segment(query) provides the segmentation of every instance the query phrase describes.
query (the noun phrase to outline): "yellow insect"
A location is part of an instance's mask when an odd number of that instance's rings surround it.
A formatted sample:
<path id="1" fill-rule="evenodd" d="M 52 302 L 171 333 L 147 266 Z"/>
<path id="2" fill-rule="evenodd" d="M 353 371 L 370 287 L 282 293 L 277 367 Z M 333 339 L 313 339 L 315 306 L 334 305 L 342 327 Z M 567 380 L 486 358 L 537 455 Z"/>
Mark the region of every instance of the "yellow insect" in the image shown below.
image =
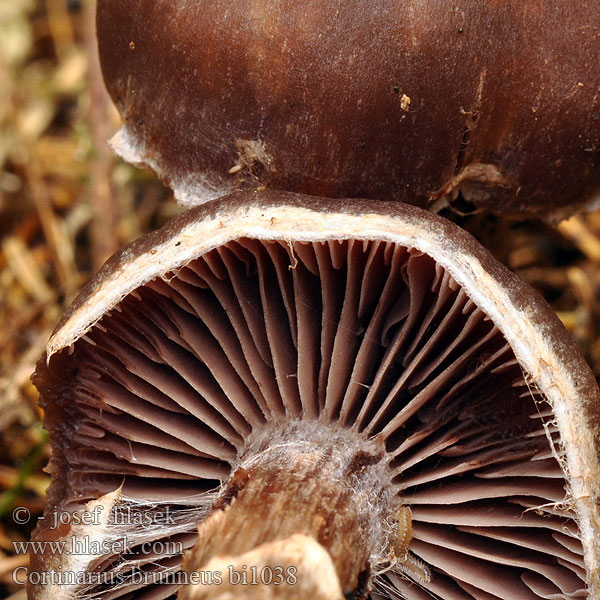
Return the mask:
<path id="1" fill-rule="evenodd" d="M 398 509 L 396 520 L 397 520 L 397 534 L 391 549 L 393 555 L 392 562 L 395 562 L 394 568 L 404 573 L 417 582 L 426 583 L 430 583 L 432 574 L 430 567 L 424 562 L 412 554 L 409 550 L 409 546 L 412 539 L 412 514 L 409 506 L 403 505 Z"/>

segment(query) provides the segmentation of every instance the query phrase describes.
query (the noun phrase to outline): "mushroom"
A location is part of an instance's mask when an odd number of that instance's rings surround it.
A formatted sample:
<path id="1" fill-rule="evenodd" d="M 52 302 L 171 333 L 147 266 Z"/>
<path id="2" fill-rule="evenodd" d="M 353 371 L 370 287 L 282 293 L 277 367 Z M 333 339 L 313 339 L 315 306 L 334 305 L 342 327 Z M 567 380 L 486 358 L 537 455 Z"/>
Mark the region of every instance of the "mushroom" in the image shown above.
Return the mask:
<path id="1" fill-rule="evenodd" d="M 513 216 L 532 216 L 554 222 L 600 199 L 600 100 L 600 37 L 594 15 L 600 13 L 600 2 L 529 1 L 525 0 L 447 2 L 415 0 L 366 2 L 359 0 L 271 0 L 235 2 L 228 0 L 99 0 L 97 16 L 100 57 L 106 85 L 125 123 L 113 140 L 114 149 L 130 162 L 148 165 L 173 188 L 179 201 L 190 206 L 235 190 L 263 187 L 337 198 L 356 197 L 402 201 L 437 210 L 461 198 L 474 206 Z"/>
<path id="2" fill-rule="evenodd" d="M 191 210 L 113 256 L 79 296 L 58 325 L 34 374 L 53 448 L 48 504 L 34 539 L 74 545 L 87 543 L 88 552 L 33 555 L 30 577 L 30 598 L 171 598 L 179 591 L 180 598 L 405 598 L 409 600 L 514 600 L 596 598 L 600 595 L 599 464 L 600 390 L 572 339 L 541 297 L 495 260 L 469 234 L 438 216 L 405 204 L 305 197 L 286 192 L 240 192 Z M 279 589 L 263 579 L 260 591 L 230 582 L 229 570 L 240 578 L 245 564 L 259 575 L 298 574 L 298 582 Z M 82 576 L 68 585 L 60 578 L 75 571 Z"/>

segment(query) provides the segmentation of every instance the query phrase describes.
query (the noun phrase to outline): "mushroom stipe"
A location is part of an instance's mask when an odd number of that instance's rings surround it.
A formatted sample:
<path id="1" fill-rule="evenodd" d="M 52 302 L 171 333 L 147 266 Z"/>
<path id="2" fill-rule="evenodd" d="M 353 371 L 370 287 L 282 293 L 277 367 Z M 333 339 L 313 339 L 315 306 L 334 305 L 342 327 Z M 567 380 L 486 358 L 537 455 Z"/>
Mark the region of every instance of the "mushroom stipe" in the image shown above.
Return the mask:
<path id="1" fill-rule="evenodd" d="M 105 552 L 32 556 L 32 571 L 84 572 L 98 577 L 93 584 L 30 586 L 30 598 L 171 598 L 187 598 L 261 598 L 261 586 L 223 586 L 197 581 L 198 575 L 225 569 L 293 567 L 303 576 L 273 597 L 529 600 L 598 597 L 600 570 L 598 435 L 600 392 L 576 346 L 546 303 L 462 230 L 434 215 L 406 205 L 318 199 L 283 192 L 241 192 L 192 210 L 115 255 L 76 300 L 55 331 L 35 374 L 53 447 L 52 480 L 45 517 L 35 540 L 96 540 Z M 103 514 L 101 521 L 50 527 L 55 512 L 74 514 L 95 509 Z"/>

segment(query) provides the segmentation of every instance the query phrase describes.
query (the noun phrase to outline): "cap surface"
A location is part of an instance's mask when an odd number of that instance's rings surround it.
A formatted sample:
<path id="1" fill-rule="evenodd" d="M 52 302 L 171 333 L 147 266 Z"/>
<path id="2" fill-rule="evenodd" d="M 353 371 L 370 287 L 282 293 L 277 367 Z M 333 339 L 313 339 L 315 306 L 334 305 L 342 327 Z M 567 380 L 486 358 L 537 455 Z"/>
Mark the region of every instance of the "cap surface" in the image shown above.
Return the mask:
<path id="1" fill-rule="evenodd" d="M 355 0 L 239 0 L 186 1 L 182 0 L 100 0 L 98 7 L 99 48 L 106 85 L 124 120 L 123 127 L 112 143 L 126 160 L 148 165 L 174 189 L 177 199 L 189 205 L 221 196 L 229 191 L 264 187 L 331 197 L 360 197 L 401 201 L 428 207 L 454 201 L 458 194 L 474 205 L 509 215 L 559 219 L 600 198 L 600 33 L 592 16 L 600 13 L 600 1 L 468 0 L 460 3 L 425 0 L 363 2 Z"/>

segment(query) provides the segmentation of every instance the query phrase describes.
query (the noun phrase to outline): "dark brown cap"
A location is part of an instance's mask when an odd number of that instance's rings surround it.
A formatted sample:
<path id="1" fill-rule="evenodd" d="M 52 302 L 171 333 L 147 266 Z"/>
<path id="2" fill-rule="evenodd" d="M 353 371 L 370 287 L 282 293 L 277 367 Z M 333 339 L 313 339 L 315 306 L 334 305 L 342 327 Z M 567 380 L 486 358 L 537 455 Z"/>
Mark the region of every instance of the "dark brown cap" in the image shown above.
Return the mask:
<path id="1" fill-rule="evenodd" d="M 88 597 L 170 598 L 190 574 L 203 572 L 221 556 L 255 556 L 255 548 L 279 548 L 279 541 L 309 535 L 330 555 L 345 597 L 479 599 L 595 598 L 600 592 L 599 447 L 600 391 L 573 341 L 547 304 L 464 231 L 436 215 L 399 203 L 322 199 L 267 191 L 238 193 L 187 212 L 162 229 L 136 241 L 111 259 L 72 305 L 54 333 L 35 374 L 53 446 L 52 481 L 44 522 L 37 529 L 35 540 L 128 542 L 89 553 L 33 555 L 31 572 L 76 571 L 105 577 L 104 584 L 31 585 L 30 598 Z M 93 514 L 102 513 L 95 523 L 66 519 L 62 527 L 52 528 L 55 514 Z M 194 547 L 185 572 L 181 572 L 182 551 Z M 339 550 L 349 538 L 354 552 Z"/>
<path id="2" fill-rule="evenodd" d="M 107 87 L 123 118 L 124 125 L 113 141 L 115 149 L 128 160 L 148 165 L 172 186 L 179 201 L 191 206 L 235 190 L 266 187 L 329 197 L 362 197 L 406 202 L 428 208 L 452 204 L 458 194 L 473 205 L 508 215 L 557 220 L 600 199 L 600 35 L 598 27 L 599 1 L 469 0 L 461 3 L 386 0 L 371 2 L 353 0 L 232 2 L 228 0 L 99 0 L 98 33 L 102 66 Z"/>

